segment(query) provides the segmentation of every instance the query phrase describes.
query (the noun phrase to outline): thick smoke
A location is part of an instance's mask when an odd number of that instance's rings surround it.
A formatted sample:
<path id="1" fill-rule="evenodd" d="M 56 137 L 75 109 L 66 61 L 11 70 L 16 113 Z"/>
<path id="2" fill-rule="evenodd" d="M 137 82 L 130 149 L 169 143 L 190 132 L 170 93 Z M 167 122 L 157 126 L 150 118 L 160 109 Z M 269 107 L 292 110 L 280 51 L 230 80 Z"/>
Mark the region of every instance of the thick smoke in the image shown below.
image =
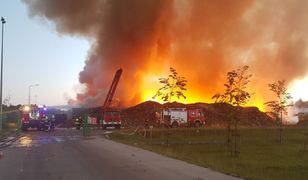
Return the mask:
<path id="1" fill-rule="evenodd" d="M 298 123 L 301 118 L 301 116 L 307 116 L 308 114 L 308 101 L 302 101 L 301 99 L 297 101 L 296 101 L 292 107 L 290 108 L 289 109 L 287 120 L 288 121 L 292 123 Z"/>
<path id="2" fill-rule="evenodd" d="M 86 86 L 86 91 L 77 95 L 77 101 L 95 106 L 102 104 L 116 69 L 122 67 L 124 71 L 117 91 L 117 95 L 123 105 L 129 105 L 141 101 L 143 91 L 150 87 L 145 87 L 146 76 L 160 77 L 170 66 L 174 67 L 189 80 L 189 91 L 201 101 L 210 99 L 212 95 L 223 88 L 222 82 L 227 71 L 243 65 L 249 65 L 254 76 L 253 89 L 258 97 L 265 101 L 272 95 L 268 92 L 266 84 L 283 79 L 289 81 L 307 75 L 308 57 L 308 7 L 308 1 L 296 0 L 274 0 L 270 1 L 264 0 L 216 0 L 109 0 L 93 0 L 89 1 L 79 0 L 22 0 L 28 5 L 31 16 L 39 16 L 55 23 L 57 32 L 86 37 L 93 41 L 89 56 L 85 63 L 84 69 L 79 74 L 80 83 Z"/>

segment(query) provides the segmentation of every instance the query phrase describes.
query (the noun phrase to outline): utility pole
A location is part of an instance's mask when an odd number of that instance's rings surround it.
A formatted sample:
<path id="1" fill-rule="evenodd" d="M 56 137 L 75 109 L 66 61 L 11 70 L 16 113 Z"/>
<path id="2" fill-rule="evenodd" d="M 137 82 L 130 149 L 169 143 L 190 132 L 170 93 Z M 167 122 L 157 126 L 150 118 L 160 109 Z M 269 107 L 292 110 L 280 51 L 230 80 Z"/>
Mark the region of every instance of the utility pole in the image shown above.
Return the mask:
<path id="1" fill-rule="evenodd" d="M 4 30 L 4 25 L 6 22 L 4 18 L 2 17 L 1 16 L 2 28 L 2 34 L 1 49 L 1 76 L 0 81 L 1 79 L 0 86 L 0 130 L 2 130 L 3 118 L 3 113 L 2 98 L 3 90 L 2 92 L 3 88 L 3 46 Z"/>

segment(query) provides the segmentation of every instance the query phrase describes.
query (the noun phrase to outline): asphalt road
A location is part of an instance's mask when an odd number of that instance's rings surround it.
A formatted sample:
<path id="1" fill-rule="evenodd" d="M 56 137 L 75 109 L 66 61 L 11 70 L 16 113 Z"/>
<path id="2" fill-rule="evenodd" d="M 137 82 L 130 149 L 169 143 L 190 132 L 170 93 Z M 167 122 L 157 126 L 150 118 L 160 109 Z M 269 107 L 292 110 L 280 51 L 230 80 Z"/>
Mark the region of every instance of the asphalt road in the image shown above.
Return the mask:
<path id="1" fill-rule="evenodd" d="M 117 143 L 104 138 L 100 135 L 96 135 L 86 138 L 83 137 L 80 131 L 68 129 L 59 129 L 53 132 L 36 132 L 36 131 L 24 133 L 14 141 L 10 141 L 5 148 L 0 149 L 3 153 L 3 157 L 0 160 L 0 179 L 3 180 L 86 180 L 117 179 L 173 179 L 192 179 L 204 180 L 217 179 L 238 179 L 217 172 L 181 161 L 168 158 L 164 156 L 137 148 Z"/>

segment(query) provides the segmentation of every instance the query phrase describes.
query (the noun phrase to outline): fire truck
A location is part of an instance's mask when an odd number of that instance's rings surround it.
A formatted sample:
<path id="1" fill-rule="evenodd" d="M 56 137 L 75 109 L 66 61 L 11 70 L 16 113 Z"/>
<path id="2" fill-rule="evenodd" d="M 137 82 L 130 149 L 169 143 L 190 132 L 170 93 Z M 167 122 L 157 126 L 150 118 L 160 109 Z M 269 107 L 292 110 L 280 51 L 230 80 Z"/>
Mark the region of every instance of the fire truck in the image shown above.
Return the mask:
<path id="1" fill-rule="evenodd" d="M 122 69 L 118 69 L 120 70 L 117 70 L 110 88 L 107 95 L 103 106 L 102 121 L 102 128 L 105 129 L 108 127 L 112 127 L 119 128 L 121 127 L 121 121 L 122 123 L 121 116 L 121 112 L 118 110 L 114 108 L 111 108 L 111 105 L 116 88 L 119 81 L 122 73 Z"/>
<path id="2" fill-rule="evenodd" d="M 23 131 L 27 131 L 29 127 L 30 128 L 37 128 L 37 130 L 41 130 L 43 127 L 45 121 L 48 117 L 47 116 L 47 108 L 46 106 L 30 105 L 25 105 L 27 106 L 23 106 L 22 111 L 21 130 Z"/>
<path id="3" fill-rule="evenodd" d="M 111 109 L 106 111 L 105 111 L 103 115 L 103 120 L 102 125 L 105 130 L 108 127 L 113 127 L 119 129 L 121 126 L 121 112 L 119 110 Z"/>
<path id="4" fill-rule="evenodd" d="M 167 108 L 169 109 L 164 109 L 158 112 L 156 112 L 156 117 L 159 124 L 162 124 L 173 127 L 173 128 L 185 126 L 202 127 L 205 123 L 205 116 L 203 110 L 199 108 L 194 109 L 178 108 Z"/>

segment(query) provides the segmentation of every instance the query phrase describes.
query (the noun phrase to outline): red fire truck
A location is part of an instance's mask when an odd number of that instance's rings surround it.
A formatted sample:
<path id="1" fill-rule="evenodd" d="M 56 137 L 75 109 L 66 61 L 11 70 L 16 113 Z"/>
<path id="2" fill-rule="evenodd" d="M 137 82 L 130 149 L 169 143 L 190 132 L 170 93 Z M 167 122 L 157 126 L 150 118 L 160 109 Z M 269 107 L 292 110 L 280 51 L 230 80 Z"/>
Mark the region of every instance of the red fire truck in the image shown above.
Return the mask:
<path id="1" fill-rule="evenodd" d="M 111 127 L 120 128 L 121 126 L 121 115 L 120 111 L 113 109 L 112 110 L 108 110 L 104 112 L 103 116 L 103 120 L 102 125 L 105 130 L 107 127 Z"/>
<path id="2" fill-rule="evenodd" d="M 111 105 L 116 88 L 119 81 L 122 73 L 122 69 L 118 69 L 114 77 L 113 81 L 107 95 L 103 106 L 102 121 L 102 125 L 103 129 L 107 129 L 105 128 L 110 127 L 120 128 L 121 126 L 121 112 L 118 110 L 114 108 L 111 108 Z"/>
<path id="3" fill-rule="evenodd" d="M 27 105 L 22 107 L 22 112 L 21 131 L 27 131 L 29 127 L 30 128 L 36 128 L 39 130 L 41 130 L 45 121 L 47 117 L 47 107 L 45 106 L 29 105 Z"/>
<path id="4" fill-rule="evenodd" d="M 158 112 L 156 112 L 156 116 L 158 123 L 163 124 L 170 126 L 174 128 L 182 126 L 187 126 L 200 127 L 204 125 L 205 123 L 205 116 L 203 110 L 198 108 L 194 109 L 178 108 L 169 108 Z"/>
<path id="5" fill-rule="evenodd" d="M 90 112 L 88 117 L 87 118 L 87 123 L 92 125 L 96 125 L 99 124 L 104 130 L 108 127 L 120 128 L 122 123 L 122 118 L 120 110 L 116 109 L 117 108 L 112 107 L 113 98 L 119 81 L 122 73 L 122 69 L 118 69 L 115 74 L 114 78 L 110 87 L 107 95 L 103 105 L 102 107 L 92 108 L 91 109 L 92 112 Z M 81 123 L 82 119 L 81 116 L 75 120 L 76 129 L 80 129 L 82 122 Z M 79 109 L 76 109 L 76 113 L 77 111 Z"/>

